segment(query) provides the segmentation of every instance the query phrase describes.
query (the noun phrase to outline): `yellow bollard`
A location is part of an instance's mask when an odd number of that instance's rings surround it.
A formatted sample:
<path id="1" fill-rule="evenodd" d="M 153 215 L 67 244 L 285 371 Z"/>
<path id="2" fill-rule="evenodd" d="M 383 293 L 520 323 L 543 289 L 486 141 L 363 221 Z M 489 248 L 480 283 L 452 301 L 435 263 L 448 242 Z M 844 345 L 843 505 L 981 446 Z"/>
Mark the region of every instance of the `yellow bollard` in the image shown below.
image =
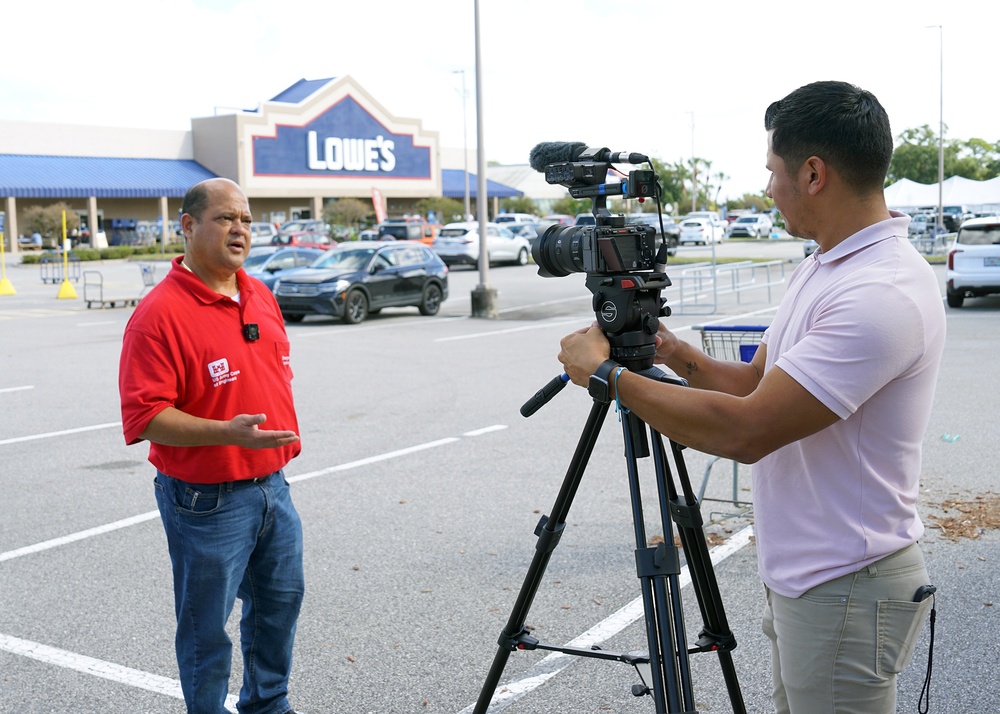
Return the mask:
<path id="1" fill-rule="evenodd" d="M 4 236 L 3 232 L 0 232 L 0 277 L 0 296 L 7 295 L 15 295 L 16 291 L 11 283 L 6 276 L 6 267 L 3 240 L 4 242 Z"/>
<path id="2" fill-rule="evenodd" d="M 75 299 L 78 297 L 68 277 L 68 264 L 69 242 L 67 236 L 66 214 L 63 210 L 62 215 L 63 258 L 64 266 L 64 280 L 60 288 L 57 299 Z"/>

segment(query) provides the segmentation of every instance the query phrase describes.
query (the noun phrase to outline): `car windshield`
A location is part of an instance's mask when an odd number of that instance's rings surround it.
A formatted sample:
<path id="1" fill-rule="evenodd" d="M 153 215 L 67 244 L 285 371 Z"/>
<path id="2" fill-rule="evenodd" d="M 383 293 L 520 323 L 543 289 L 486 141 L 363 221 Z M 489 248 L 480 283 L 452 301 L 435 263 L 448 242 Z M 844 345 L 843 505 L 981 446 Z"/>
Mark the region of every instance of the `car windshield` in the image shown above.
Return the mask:
<path id="1" fill-rule="evenodd" d="M 269 258 L 274 254 L 270 252 L 269 253 L 253 254 L 249 255 L 244 261 L 243 266 L 244 270 L 250 271 L 258 269 L 266 263 Z"/>
<path id="2" fill-rule="evenodd" d="M 462 227 L 454 227 L 450 228 L 444 228 L 439 232 L 439 236 L 444 237 L 459 237 L 464 236 L 470 231 L 466 228 Z"/>
<path id="3" fill-rule="evenodd" d="M 758 218 L 754 217 L 739 217 L 736 222 L 739 223 L 756 223 Z"/>
<path id="4" fill-rule="evenodd" d="M 965 245 L 1000 245 L 1000 224 L 989 224 L 962 228 L 959 234 L 956 242 Z"/>
<path id="5" fill-rule="evenodd" d="M 335 250 L 324 255 L 314 261 L 311 267 L 318 268 L 354 270 L 365 269 L 376 251 L 372 249 L 359 249 L 349 249 Z"/>

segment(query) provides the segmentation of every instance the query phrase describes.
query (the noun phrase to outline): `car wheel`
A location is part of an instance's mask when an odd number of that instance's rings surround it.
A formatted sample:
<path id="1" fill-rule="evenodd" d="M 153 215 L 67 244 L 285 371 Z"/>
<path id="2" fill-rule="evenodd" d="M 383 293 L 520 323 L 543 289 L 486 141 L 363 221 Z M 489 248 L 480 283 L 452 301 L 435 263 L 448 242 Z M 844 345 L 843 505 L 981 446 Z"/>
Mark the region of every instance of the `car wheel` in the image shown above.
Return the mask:
<path id="1" fill-rule="evenodd" d="M 282 316 L 286 322 L 296 323 L 300 322 L 304 319 L 305 315 L 303 314 L 293 314 L 283 313 Z"/>
<path id="2" fill-rule="evenodd" d="M 677 239 L 672 238 L 668 240 L 668 246 L 667 250 L 668 256 L 676 256 L 678 249 L 678 243 Z"/>
<path id="3" fill-rule="evenodd" d="M 964 301 L 964 293 L 959 291 L 954 291 L 949 288 L 946 292 L 946 298 L 948 306 L 954 308 L 962 308 Z"/>
<path id="4" fill-rule="evenodd" d="M 519 252 L 517 258 L 516 263 L 521 266 L 528 265 L 528 251 L 523 248 Z"/>
<path id="5" fill-rule="evenodd" d="M 435 284 L 429 284 L 424 289 L 422 299 L 419 308 L 421 314 L 427 316 L 435 315 L 439 311 L 442 300 L 442 292 L 439 286 Z"/>
<path id="6" fill-rule="evenodd" d="M 365 320 L 368 314 L 368 304 L 367 299 L 361 291 L 356 289 L 351 291 L 345 296 L 344 306 L 343 321 L 348 324 L 358 324 Z"/>

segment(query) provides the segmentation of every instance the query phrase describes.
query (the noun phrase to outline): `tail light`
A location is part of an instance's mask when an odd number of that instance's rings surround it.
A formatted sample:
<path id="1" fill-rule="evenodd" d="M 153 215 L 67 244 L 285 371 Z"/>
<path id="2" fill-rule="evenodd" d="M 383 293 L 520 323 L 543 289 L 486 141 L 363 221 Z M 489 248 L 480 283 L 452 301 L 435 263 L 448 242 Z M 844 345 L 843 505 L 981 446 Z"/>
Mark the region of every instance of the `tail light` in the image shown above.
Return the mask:
<path id="1" fill-rule="evenodd" d="M 954 250 L 949 252 L 948 258 L 947 265 L 948 270 L 954 270 L 954 263 L 955 255 L 964 251 L 959 250 Z"/>

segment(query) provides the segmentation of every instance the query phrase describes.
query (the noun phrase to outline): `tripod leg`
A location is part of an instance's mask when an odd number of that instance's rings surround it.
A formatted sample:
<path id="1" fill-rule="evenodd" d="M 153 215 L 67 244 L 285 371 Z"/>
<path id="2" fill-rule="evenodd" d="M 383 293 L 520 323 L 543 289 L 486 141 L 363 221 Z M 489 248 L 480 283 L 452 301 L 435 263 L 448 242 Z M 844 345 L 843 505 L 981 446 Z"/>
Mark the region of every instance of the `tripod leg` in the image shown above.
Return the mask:
<path id="1" fill-rule="evenodd" d="M 552 553 L 561 538 L 569 510 L 596 443 L 610 404 L 595 401 L 552 509 L 551 515 L 543 517 L 535 531 L 538 538 L 534 555 L 507 623 L 498 640 L 499 647 L 474 709 L 474 714 L 485 714 L 493 697 L 510 655 L 523 642 L 530 638 L 525 627 L 526 618 Z"/>
<path id="2" fill-rule="evenodd" d="M 732 658 L 731 652 L 736 646 L 736 641 L 728 624 L 703 528 L 703 522 L 698 501 L 694 494 L 682 452 L 684 447 L 671 440 L 671 450 L 682 492 L 678 494 L 666 462 L 661 435 L 650 429 L 656 444 L 657 461 L 664 464 L 663 472 L 666 476 L 659 485 L 665 491 L 670 507 L 670 515 L 677 528 L 704 624 L 697 646 L 697 651 L 717 651 L 734 714 L 744 714 L 745 707 Z"/>
<path id="3" fill-rule="evenodd" d="M 648 457 L 649 452 L 644 432 L 644 424 L 630 412 L 626 411 L 622 423 L 635 529 L 637 574 L 641 584 L 652 681 L 651 691 L 657 712 L 682 712 L 693 711 L 693 693 L 690 681 L 678 579 L 680 568 L 679 556 L 669 528 L 669 519 L 664 526 L 664 542 L 654 549 L 647 546 L 637 464 L 637 453 Z"/>

